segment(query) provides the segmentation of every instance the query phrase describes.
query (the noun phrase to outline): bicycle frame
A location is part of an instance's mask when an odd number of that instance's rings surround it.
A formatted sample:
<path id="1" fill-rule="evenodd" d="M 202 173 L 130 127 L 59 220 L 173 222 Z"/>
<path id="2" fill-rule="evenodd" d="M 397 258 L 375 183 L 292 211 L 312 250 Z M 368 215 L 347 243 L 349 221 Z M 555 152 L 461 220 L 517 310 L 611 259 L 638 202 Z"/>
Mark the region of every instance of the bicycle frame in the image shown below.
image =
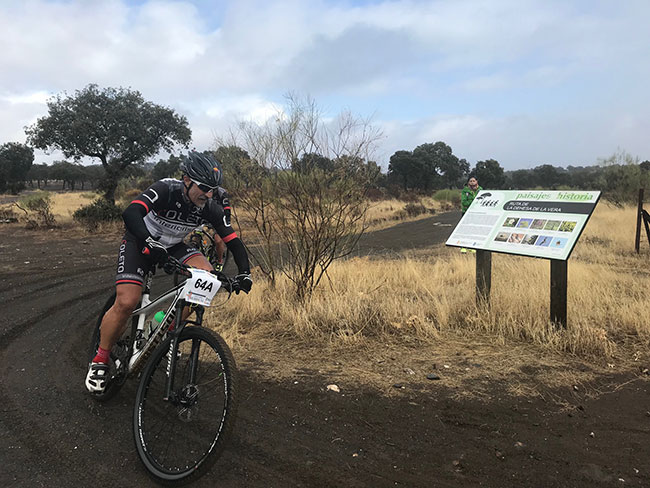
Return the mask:
<path id="1" fill-rule="evenodd" d="M 175 353 L 181 332 L 188 323 L 201 326 L 204 312 L 204 307 L 195 303 L 190 303 L 185 299 L 181 297 L 186 286 L 188 286 L 189 280 L 176 285 L 153 300 L 150 300 L 154 271 L 152 270 L 146 275 L 141 298 L 140 307 L 132 312 L 132 330 L 131 353 L 128 360 L 127 375 L 133 373 L 142 363 L 148 357 L 148 353 L 156 346 L 167 330 L 171 339 L 167 355 L 168 364 L 166 370 L 167 379 L 165 389 L 164 400 L 175 402 L 179 401 L 173 391 L 173 381 L 177 358 Z M 171 300 L 165 312 L 164 319 L 149 334 L 145 343 L 140 346 L 145 328 L 146 316 L 159 309 L 161 304 Z M 194 382 L 197 373 L 198 357 L 198 344 L 192 344 L 189 373 L 190 377 L 190 383 Z M 196 320 L 183 320 L 183 310 L 187 307 L 193 307 L 196 314 Z M 173 329 L 169 330 L 170 320 L 174 320 L 176 325 Z"/>
<path id="2" fill-rule="evenodd" d="M 133 311 L 131 316 L 134 320 L 137 316 L 137 321 L 133 336 L 134 338 L 144 333 L 146 315 L 156 310 L 160 309 L 161 304 L 171 299 L 171 302 L 165 311 L 165 319 L 150 334 L 143 346 L 139 348 L 136 340 L 133 341 L 132 352 L 129 360 L 128 369 L 129 373 L 133 372 L 139 364 L 140 360 L 162 332 L 162 328 L 170 323 L 170 317 L 173 317 L 177 324 L 181 324 L 181 315 L 186 301 L 180 299 L 184 283 L 175 286 L 152 301 L 150 300 L 151 288 L 153 280 L 153 273 L 149 272 L 146 277 L 142 295 L 140 307 Z"/>

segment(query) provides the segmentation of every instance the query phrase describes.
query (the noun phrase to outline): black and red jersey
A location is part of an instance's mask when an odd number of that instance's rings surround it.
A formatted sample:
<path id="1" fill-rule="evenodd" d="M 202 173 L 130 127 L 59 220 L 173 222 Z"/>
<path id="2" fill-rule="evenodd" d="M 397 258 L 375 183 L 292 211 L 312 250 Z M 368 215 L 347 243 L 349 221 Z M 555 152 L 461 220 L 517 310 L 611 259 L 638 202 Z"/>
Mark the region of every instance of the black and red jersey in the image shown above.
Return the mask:
<path id="1" fill-rule="evenodd" d="M 224 222 L 224 211 L 218 200 L 209 199 L 203 207 L 198 207 L 191 202 L 185 194 L 183 182 L 175 179 L 163 179 L 153 184 L 130 203 L 140 205 L 147 211 L 143 219 L 148 234 L 165 246 L 170 247 L 181 242 L 194 229 L 203 224 L 210 223 L 225 243 L 237 237 L 232 227 Z M 134 228 L 140 226 L 129 226 L 129 222 L 125 220 L 129 231 L 137 237 L 144 237 L 137 234 L 140 229 Z"/>
<path id="2" fill-rule="evenodd" d="M 186 195 L 183 181 L 169 178 L 157 181 L 135 198 L 123 213 L 123 217 L 127 231 L 125 239 L 129 240 L 129 234 L 142 244 L 150 236 L 168 248 L 179 244 L 191 231 L 199 226 L 210 223 L 232 253 L 240 273 L 250 274 L 250 268 L 246 249 L 234 230 L 226 221 L 224 217 L 224 210 L 218 199 L 208 199 L 204 207 L 199 207 L 193 204 Z"/>

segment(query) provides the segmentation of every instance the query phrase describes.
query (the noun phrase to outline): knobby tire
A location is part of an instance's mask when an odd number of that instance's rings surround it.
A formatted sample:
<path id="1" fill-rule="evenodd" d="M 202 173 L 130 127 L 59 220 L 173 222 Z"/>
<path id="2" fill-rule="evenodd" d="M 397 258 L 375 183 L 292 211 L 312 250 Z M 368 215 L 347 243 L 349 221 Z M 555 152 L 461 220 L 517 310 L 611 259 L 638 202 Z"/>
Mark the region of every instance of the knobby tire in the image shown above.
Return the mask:
<path id="1" fill-rule="evenodd" d="M 224 340 L 213 331 L 200 327 L 191 326 L 184 329 L 179 337 L 173 390 L 170 396 L 183 401 L 163 400 L 170 343 L 169 337 L 154 351 L 142 374 L 137 393 L 133 417 L 134 439 L 138 454 L 150 476 L 158 482 L 167 485 L 179 485 L 188 483 L 204 475 L 219 458 L 232 431 L 236 413 L 236 365 L 231 352 Z M 199 359 L 194 382 L 188 381 L 193 362 L 191 352 L 197 345 Z"/>

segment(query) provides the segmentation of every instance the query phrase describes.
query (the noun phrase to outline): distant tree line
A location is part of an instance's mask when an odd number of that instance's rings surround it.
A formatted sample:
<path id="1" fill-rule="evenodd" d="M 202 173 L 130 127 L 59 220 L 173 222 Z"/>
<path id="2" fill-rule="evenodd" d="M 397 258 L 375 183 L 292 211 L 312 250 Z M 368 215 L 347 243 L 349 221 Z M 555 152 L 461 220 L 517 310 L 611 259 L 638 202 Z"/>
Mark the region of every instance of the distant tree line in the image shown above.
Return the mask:
<path id="1" fill-rule="evenodd" d="M 92 84 L 72 95 L 60 94 L 48 101 L 48 114 L 26 129 L 27 144 L 11 142 L 0 145 L 0 192 L 18 192 L 27 186 L 39 189 L 56 180 L 61 189 L 92 189 L 101 191 L 107 201 L 114 203 L 116 190 L 120 180 L 154 180 L 176 175 L 181 157 L 173 155 L 154 164 L 147 161 L 161 150 L 171 152 L 175 149 L 188 147 L 191 135 L 187 120 L 170 109 L 146 101 L 139 92 L 121 88 L 100 88 Z M 407 194 L 429 194 L 440 189 L 460 189 L 470 176 L 476 176 L 482 188 L 503 189 L 530 189 L 534 188 L 600 190 L 608 197 L 618 200 L 632 199 L 636 188 L 650 186 L 650 161 L 640 161 L 621 150 L 592 166 L 574 166 L 562 167 L 545 164 L 529 169 L 505 171 L 496 159 L 478 160 L 473 168 L 467 160 L 454 154 L 451 147 L 442 141 L 424 143 L 411 150 L 399 150 L 390 156 L 387 173 L 382 173 L 379 165 L 363 155 L 325 154 L 318 147 L 297 147 L 294 153 L 283 155 L 286 161 L 262 161 L 251 157 L 237 144 L 221 144 L 216 153 L 221 160 L 239 161 L 227 169 L 236 175 L 249 174 L 250 165 L 258 167 L 258 172 L 289 171 L 299 174 L 316 170 L 330 172 L 343 165 L 363 169 L 365 182 L 380 194 L 401 197 Z M 66 159 L 50 165 L 34 163 L 34 148 L 62 151 Z M 82 158 L 97 160 L 99 164 L 81 165 Z M 270 160 L 278 155 L 268 154 Z"/>
<path id="2" fill-rule="evenodd" d="M 483 188 L 498 189 L 558 189 L 599 190 L 612 199 L 620 201 L 633 199 L 637 188 L 641 187 L 650 188 L 650 161 L 646 160 L 642 162 L 621 150 L 591 166 L 572 166 L 562 167 L 545 164 L 529 169 L 505 171 L 495 159 L 479 160 L 471 170 L 467 161 L 454 155 L 451 148 L 442 141 L 419 145 L 412 151 L 399 150 L 391 156 L 387 174 L 384 179 L 384 187 L 396 186 L 405 191 L 414 191 L 427 194 L 433 190 L 461 188 L 469 177 L 475 176 Z"/>
<path id="3" fill-rule="evenodd" d="M 439 189 L 461 188 L 470 176 L 475 176 L 484 189 L 556 189 L 601 190 L 608 198 L 618 201 L 632 200 L 638 187 L 650 188 L 650 160 L 640 162 L 624 152 L 618 152 L 608 158 L 599 160 L 596 165 L 562 167 L 545 164 L 529 169 L 505 171 L 495 159 L 479 160 L 472 169 L 466 160 L 456 157 L 448 145 L 441 141 L 420 145 L 412 151 L 397 151 L 391 156 L 388 172 L 384 174 L 376 162 L 363 160 L 356 163 L 366 171 L 369 185 L 383 194 L 398 197 L 413 193 L 428 194 Z M 42 189 L 57 184 L 61 190 L 104 190 L 107 173 L 103 164 L 84 165 L 64 160 L 48 164 L 34 164 L 34 152 L 30 146 L 14 142 L 0 145 L 0 193 L 17 193 L 27 187 Z M 125 168 L 119 179 L 141 184 L 179 175 L 180 156 L 172 155 L 155 163 L 138 163 Z M 244 167 L 256 164 L 242 148 L 233 145 L 219 147 L 214 153 L 219 160 L 226 162 L 226 175 L 241 175 Z M 288 170 L 305 173 L 316 168 L 328 172 L 336 167 L 335 161 L 316 153 L 303 153 L 289 165 Z"/>

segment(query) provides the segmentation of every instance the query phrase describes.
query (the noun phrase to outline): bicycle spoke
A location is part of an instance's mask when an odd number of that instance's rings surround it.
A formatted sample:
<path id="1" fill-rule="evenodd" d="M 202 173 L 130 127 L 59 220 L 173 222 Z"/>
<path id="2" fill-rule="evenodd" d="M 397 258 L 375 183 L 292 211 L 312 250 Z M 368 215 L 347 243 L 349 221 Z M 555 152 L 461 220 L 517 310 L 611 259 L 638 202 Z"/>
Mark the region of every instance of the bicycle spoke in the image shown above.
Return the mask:
<path id="1" fill-rule="evenodd" d="M 190 473 L 212 453 L 224 430 L 229 406 L 233 404 L 232 393 L 232 374 L 228 373 L 228 363 L 224 362 L 223 353 L 219 350 L 222 346 L 209 343 L 205 340 L 213 342 L 212 336 L 202 329 L 191 327 L 199 330 L 184 336 L 185 330 L 178 341 L 178 353 L 173 382 L 173 388 L 168 401 L 163 400 L 166 384 L 166 374 L 168 363 L 166 351 L 162 350 L 152 359 L 157 361 L 150 371 L 144 388 L 140 388 L 136 410 L 136 421 L 139 438 L 136 436 L 136 443 L 141 442 L 145 455 L 155 470 L 170 476 L 180 473 Z"/>

